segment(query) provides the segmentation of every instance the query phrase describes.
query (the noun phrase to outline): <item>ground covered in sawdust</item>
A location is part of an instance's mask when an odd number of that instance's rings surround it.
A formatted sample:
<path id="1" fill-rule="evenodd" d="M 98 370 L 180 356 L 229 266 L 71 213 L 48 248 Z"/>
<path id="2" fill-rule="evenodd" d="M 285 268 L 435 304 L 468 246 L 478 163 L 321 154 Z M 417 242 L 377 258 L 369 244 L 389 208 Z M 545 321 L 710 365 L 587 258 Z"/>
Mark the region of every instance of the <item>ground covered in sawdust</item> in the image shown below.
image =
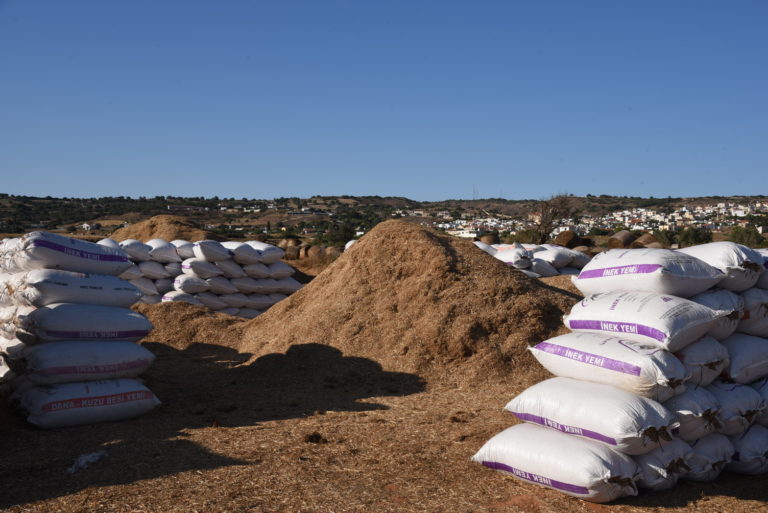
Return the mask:
<path id="1" fill-rule="evenodd" d="M 647 493 L 609 505 L 590 504 L 486 469 L 468 460 L 486 440 L 515 421 L 501 409 L 517 392 L 548 376 L 527 353 L 525 346 L 561 332 L 560 315 L 580 298 L 566 279 L 531 280 L 468 244 L 416 227 L 384 222 L 300 291 L 255 320 L 245 321 L 180 303 L 137 306 L 156 326 L 142 343 L 158 356 L 144 380 L 164 404 L 144 417 L 126 421 L 55 430 L 35 430 L 13 414 L 0 425 L 0 508 L 16 512 L 206 512 L 595 512 L 765 512 L 768 478 L 726 475 L 710 485 L 684 482 L 668 492 Z M 80 455 L 102 450 L 108 455 L 76 474 L 66 471 Z"/>

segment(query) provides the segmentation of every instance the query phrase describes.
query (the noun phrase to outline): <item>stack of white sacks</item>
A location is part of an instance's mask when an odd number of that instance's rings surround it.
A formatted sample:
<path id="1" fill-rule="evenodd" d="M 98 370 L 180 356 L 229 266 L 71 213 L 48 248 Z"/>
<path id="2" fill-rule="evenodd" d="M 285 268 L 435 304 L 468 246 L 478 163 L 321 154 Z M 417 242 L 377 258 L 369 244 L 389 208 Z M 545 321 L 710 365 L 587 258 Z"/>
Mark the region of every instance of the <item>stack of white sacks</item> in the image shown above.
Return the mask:
<path id="1" fill-rule="evenodd" d="M 554 276 L 562 274 L 567 275 L 578 275 L 580 271 L 591 259 L 588 255 L 562 246 L 550 244 L 536 245 L 520 243 L 489 245 L 479 241 L 473 242 L 477 247 L 506 264 L 519 270 L 529 276 L 537 278 Z"/>
<path id="2" fill-rule="evenodd" d="M 155 395 L 136 378 L 151 365 L 154 355 L 136 342 L 151 331 L 153 325 L 143 316 L 128 308 L 142 297 L 138 289 L 117 276 L 131 265 L 124 252 L 91 243 L 44 232 L 34 232 L 17 239 L 5 239 L 0 247 L 0 358 L 3 362 L 0 371 L 0 380 L 5 388 L 14 390 L 11 398 L 25 411 L 29 422 L 44 429 L 131 418 L 143 414 L 160 404 Z"/>
<path id="3" fill-rule="evenodd" d="M 572 280 L 585 296 L 563 320 L 572 333 L 550 339 L 530 348 L 537 360 L 556 377 L 534 385 L 513 399 L 505 408 L 526 422 L 512 427 L 489 440 L 472 459 L 482 464 L 590 501 L 607 502 L 623 496 L 636 495 L 638 487 L 655 490 L 671 488 L 681 478 L 697 481 L 713 481 L 723 469 L 736 473 L 757 474 L 768 472 L 768 323 L 768 273 L 764 273 L 764 254 L 730 242 L 717 242 L 676 251 L 660 249 L 616 249 L 599 254 Z"/>
<path id="4" fill-rule="evenodd" d="M 145 243 L 131 238 L 118 243 L 111 239 L 104 239 L 98 244 L 121 250 L 128 254 L 133 264 L 119 276 L 129 281 L 142 292 L 141 302 L 151 304 L 162 302 L 182 301 L 201 306 L 223 313 L 248 318 L 254 318 L 277 302 L 300 289 L 302 285 L 292 277 L 294 269 L 280 260 L 284 255 L 284 251 L 272 245 L 257 241 L 239 242 L 221 242 L 205 240 L 192 243 L 184 240 L 166 241 L 162 239 L 153 239 Z"/>

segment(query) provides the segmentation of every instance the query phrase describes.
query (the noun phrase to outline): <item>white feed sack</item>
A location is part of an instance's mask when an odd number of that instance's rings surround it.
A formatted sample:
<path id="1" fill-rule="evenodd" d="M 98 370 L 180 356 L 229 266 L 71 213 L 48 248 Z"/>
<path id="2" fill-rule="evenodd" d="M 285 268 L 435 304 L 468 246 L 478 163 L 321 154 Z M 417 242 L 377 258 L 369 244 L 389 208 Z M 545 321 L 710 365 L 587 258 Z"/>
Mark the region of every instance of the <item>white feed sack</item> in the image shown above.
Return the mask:
<path id="1" fill-rule="evenodd" d="M 675 486 L 678 480 L 689 472 L 690 468 L 688 463 L 693 454 L 691 447 L 685 442 L 675 438 L 669 443 L 648 453 L 633 457 L 641 470 L 641 476 L 638 482 L 638 487 L 657 491 L 670 489 Z"/>
<path id="2" fill-rule="evenodd" d="M 174 281 L 170 279 L 160 279 L 154 281 L 155 287 L 159 294 L 163 294 L 172 290 L 174 290 Z"/>
<path id="3" fill-rule="evenodd" d="M 764 248 L 755 249 L 763 258 L 763 271 L 760 276 L 757 282 L 755 286 L 763 289 L 768 289 L 768 249 Z"/>
<path id="4" fill-rule="evenodd" d="M 257 241 L 248 241 L 245 243 L 260 252 L 260 261 L 265 264 L 270 264 L 281 260 L 285 255 L 285 251 L 270 244 Z"/>
<path id="5" fill-rule="evenodd" d="M 565 326 L 575 331 L 587 331 L 608 334 L 640 342 L 649 342 L 674 352 L 697 340 L 706 333 L 717 318 L 727 314 L 727 312 L 718 312 L 683 298 L 646 292 L 614 292 L 587 297 L 572 307 L 571 312 L 564 317 Z"/>
<path id="6" fill-rule="evenodd" d="M 283 278 L 275 281 L 274 286 L 274 290 L 269 294 L 275 294 L 273 293 L 289 295 L 294 293 L 300 290 L 304 286 L 299 282 L 291 277 Z"/>
<path id="7" fill-rule="evenodd" d="M 138 301 L 142 294 L 140 290 L 130 283 L 115 276 L 79 273 L 67 271 L 47 269 L 41 269 L 13 275 L 4 285 L 0 291 L 0 303 L 12 301 L 39 306 L 62 302 L 128 307 Z"/>
<path id="8" fill-rule="evenodd" d="M 154 281 L 144 277 L 133 279 L 129 282 L 138 289 L 144 296 L 151 295 L 158 295 L 159 293 Z"/>
<path id="9" fill-rule="evenodd" d="M 749 386 L 730 383 L 717 380 L 705 388 L 716 397 L 721 407 L 719 416 L 724 426 L 717 432 L 729 436 L 736 436 L 744 433 L 766 409 L 766 403 L 758 392 Z"/>
<path id="10" fill-rule="evenodd" d="M 218 295 L 207 292 L 196 293 L 195 296 L 205 307 L 215 311 L 227 308 L 227 304 L 220 299 Z"/>
<path id="11" fill-rule="evenodd" d="M 714 433 L 689 443 L 692 449 L 692 453 L 687 463 L 691 470 L 684 477 L 688 480 L 700 482 L 709 482 L 715 480 L 721 473 L 727 464 L 731 462 L 735 450 L 729 438 L 724 435 L 718 433 Z"/>
<path id="12" fill-rule="evenodd" d="M 251 319 L 255 318 L 263 313 L 262 311 L 254 309 L 248 308 L 240 308 L 237 315 L 247 319 Z"/>
<path id="13" fill-rule="evenodd" d="M 654 345 L 650 345 L 595 333 L 575 332 L 547 340 L 529 349 L 535 358 L 550 372 L 556 376 L 571 378 L 614 386 L 637 395 L 660 401 L 664 401 L 686 390 L 685 382 L 688 377 L 688 370 L 673 354 Z"/>
<path id="14" fill-rule="evenodd" d="M 766 409 L 756 418 L 755 423 L 764 426 L 768 427 L 768 378 L 764 378 L 760 380 L 749 385 L 758 392 L 764 400 L 766 405 Z"/>
<path id="15" fill-rule="evenodd" d="M 161 302 L 162 300 L 162 295 L 158 294 L 154 295 L 143 295 L 140 301 L 141 304 L 157 304 Z"/>
<path id="16" fill-rule="evenodd" d="M 173 282 L 173 289 L 182 292 L 189 294 L 193 294 L 205 292 L 209 290 L 210 286 L 207 281 L 195 276 L 183 274 L 175 278 Z"/>
<path id="17" fill-rule="evenodd" d="M 768 337 L 768 290 L 757 288 L 752 288 L 740 293 L 745 303 L 745 309 L 744 314 L 737 326 L 736 331 L 753 335 L 764 337 Z"/>
<path id="18" fill-rule="evenodd" d="M 244 277 L 240 278 L 234 278 L 229 281 L 237 288 L 238 292 L 245 294 L 249 294 L 259 292 L 262 288 L 259 284 L 257 280 L 249 277 Z"/>
<path id="19" fill-rule="evenodd" d="M 572 261 L 574 256 L 572 250 L 557 246 L 552 246 L 536 253 L 533 258 L 542 260 L 546 262 L 556 269 L 568 266 Z"/>
<path id="20" fill-rule="evenodd" d="M 718 283 L 719 287 L 738 292 L 743 291 L 755 286 L 764 269 L 762 255 L 756 251 L 745 246 L 731 242 L 723 241 L 684 248 L 676 251 L 696 257 L 725 273 L 726 277 Z"/>
<path id="21" fill-rule="evenodd" d="M 759 425 L 755 425 L 743 434 L 738 436 L 732 436 L 730 439 L 734 447 L 735 451 L 732 461 L 725 466 L 728 471 L 741 474 L 756 475 L 768 473 L 768 428 Z"/>
<path id="22" fill-rule="evenodd" d="M 234 308 L 238 309 L 244 307 L 247 302 L 248 302 L 248 298 L 244 294 L 240 293 L 235 293 L 233 294 L 228 294 L 220 295 L 219 298 L 221 300 L 227 305 L 227 308 Z"/>
<path id="23" fill-rule="evenodd" d="M 680 297 L 689 297 L 702 292 L 712 287 L 724 278 L 724 274 L 717 269 L 696 258 L 666 249 L 639 248 L 637 249 L 613 249 L 598 254 L 584 267 L 578 277 L 573 279 L 574 285 L 586 296 L 625 290 L 674 295 Z"/>
<path id="24" fill-rule="evenodd" d="M 199 258 L 190 258 L 183 261 L 181 266 L 183 274 L 188 274 L 196 276 L 200 278 L 206 279 L 222 275 L 224 272 L 212 263 Z"/>
<path id="25" fill-rule="evenodd" d="M 118 277 L 125 280 L 129 281 L 143 277 L 143 273 L 135 263 L 130 262 L 130 264 Z"/>
<path id="26" fill-rule="evenodd" d="M 267 265 L 260 263 L 253 264 L 244 265 L 243 270 L 247 276 L 257 279 L 263 279 L 271 277 L 271 273 L 270 269 Z"/>
<path id="27" fill-rule="evenodd" d="M 497 259 L 509 265 L 518 269 L 530 269 L 532 256 L 530 252 L 522 248 L 512 248 L 497 251 L 493 256 Z"/>
<path id="28" fill-rule="evenodd" d="M 190 258 L 194 258 L 194 244 L 189 241 L 177 239 L 170 242 L 170 244 L 174 246 L 179 257 L 183 260 Z"/>
<path id="29" fill-rule="evenodd" d="M 232 279 L 233 278 L 242 278 L 246 276 L 246 274 L 241 265 L 231 259 L 216 261 L 214 265 L 219 268 L 222 272 L 224 277 Z"/>
<path id="30" fill-rule="evenodd" d="M 294 268 L 283 262 L 279 261 L 268 265 L 270 275 L 269 277 L 273 279 L 278 280 L 292 276 L 295 272 Z"/>
<path id="31" fill-rule="evenodd" d="M 112 275 L 117 277 L 131 265 L 127 254 L 121 250 L 93 243 L 45 232 L 31 232 L 18 239 L 12 246 L 6 249 L 4 263 L 7 271 L 18 272 L 44 268 L 65 270 L 77 272 Z"/>
<path id="32" fill-rule="evenodd" d="M 237 293 L 238 291 L 237 287 L 234 286 L 229 279 L 220 276 L 216 276 L 211 278 L 205 279 L 209 286 L 209 292 L 219 295 Z"/>
<path id="33" fill-rule="evenodd" d="M 716 432 L 724 426 L 719 416 L 721 408 L 719 400 L 703 387 L 691 386 L 684 393 L 671 398 L 662 404 L 675 415 L 680 425 L 674 434 L 688 443 Z"/>
<path id="34" fill-rule="evenodd" d="M 708 334 L 719 340 L 723 340 L 735 332 L 740 321 L 745 313 L 745 302 L 743 296 L 728 290 L 719 288 L 715 288 L 696 295 L 691 297 L 690 300 L 713 309 L 713 310 L 729 312 L 728 315 L 719 318 L 713 325 Z"/>
<path id="35" fill-rule="evenodd" d="M 590 502 L 605 503 L 622 497 L 638 495 L 635 481 L 639 476 L 638 466 L 630 457 L 616 452 L 601 444 L 563 434 L 553 430 L 529 424 L 520 424 L 509 428 L 489 439 L 471 459 L 492 469 L 506 473 L 526 482 L 538 484 Z"/>
<path id="36" fill-rule="evenodd" d="M 226 315 L 237 316 L 239 312 L 239 308 L 229 307 L 228 307 L 218 311 L 218 313 L 224 314 Z"/>
<path id="37" fill-rule="evenodd" d="M 740 384 L 747 384 L 758 380 L 768 375 L 768 339 L 739 333 L 735 333 L 722 342 L 730 354 L 730 363 L 723 373 L 724 377 Z"/>
<path id="38" fill-rule="evenodd" d="M 676 352 L 675 356 L 681 361 L 688 371 L 690 377 L 688 382 L 693 385 L 706 386 L 713 382 L 730 364 L 730 355 L 727 349 L 713 337 L 708 335 Z"/>
<path id="39" fill-rule="evenodd" d="M 215 262 L 230 259 L 230 251 L 225 248 L 222 244 L 217 241 L 209 240 L 203 240 L 194 243 L 193 247 L 193 251 L 196 258 L 209 262 Z"/>
<path id="40" fill-rule="evenodd" d="M 672 430 L 679 425 L 673 415 L 658 402 L 606 385 L 558 377 L 543 381 L 525 390 L 506 405 L 505 409 L 524 421 L 539 424 L 572 435 L 582 437 L 605 444 L 615 450 L 627 454 L 637 455 L 650 451 L 670 441 Z"/>
<path id="41" fill-rule="evenodd" d="M 35 386 L 27 390 L 20 398 L 20 406 L 28 412 L 28 422 L 42 428 L 56 428 L 133 418 L 148 412 L 161 403 L 152 392 L 139 382 L 133 379 L 114 379 L 110 380 Z"/>
<path id="42" fill-rule="evenodd" d="M 131 341 L 63 341 L 36 345 L 25 348 L 24 357 L 27 363 L 25 376 L 36 384 L 47 384 L 103 380 L 108 379 L 136 377 L 149 368 L 155 357 L 152 353 L 145 348 Z"/>
<path id="43" fill-rule="evenodd" d="M 87 305 L 67 303 L 58 303 L 39 308 L 26 315 L 17 317 L 20 327 L 35 335 L 41 341 L 72 340 L 125 340 L 136 341 L 146 336 L 152 330 L 152 325 L 143 315 L 126 308 L 96 305 Z"/>
<path id="44" fill-rule="evenodd" d="M 126 239 L 119 243 L 121 248 L 130 258 L 132 260 L 136 262 L 141 262 L 148 261 L 152 258 L 150 256 L 151 246 L 147 245 L 136 239 Z"/>
<path id="45" fill-rule="evenodd" d="M 260 263 L 262 258 L 262 253 L 248 244 L 240 242 L 228 241 L 221 244 L 231 252 L 234 261 L 242 265 L 247 265 Z"/>
<path id="46" fill-rule="evenodd" d="M 175 262 L 179 262 L 183 259 L 178 254 L 175 246 L 164 240 L 159 238 L 152 239 L 146 242 L 146 244 L 151 247 L 149 253 L 151 260 L 164 264 Z"/>
<path id="47" fill-rule="evenodd" d="M 551 265 L 547 261 L 534 257 L 531 261 L 530 271 L 539 275 L 542 277 L 548 277 L 557 276 L 559 273 L 556 268 Z"/>
<path id="48" fill-rule="evenodd" d="M 115 249 L 121 249 L 119 243 L 113 239 L 109 238 L 105 238 L 98 241 L 97 240 L 97 244 L 101 245 Z"/>
<path id="49" fill-rule="evenodd" d="M 162 279 L 171 277 L 165 268 L 163 264 L 153 261 L 147 261 L 145 262 L 141 262 L 137 264 L 139 268 L 142 273 L 143 277 L 154 280 Z"/>
<path id="50" fill-rule="evenodd" d="M 172 262 L 164 265 L 165 270 L 169 275 L 169 277 L 173 278 L 182 274 L 183 274 L 182 268 L 182 264 L 179 262 Z"/>
<path id="51" fill-rule="evenodd" d="M 191 304 L 197 306 L 204 306 L 202 302 L 198 298 L 191 294 L 179 291 L 174 290 L 163 295 L 161 301 L 162 302 L 183 302 Z"/>

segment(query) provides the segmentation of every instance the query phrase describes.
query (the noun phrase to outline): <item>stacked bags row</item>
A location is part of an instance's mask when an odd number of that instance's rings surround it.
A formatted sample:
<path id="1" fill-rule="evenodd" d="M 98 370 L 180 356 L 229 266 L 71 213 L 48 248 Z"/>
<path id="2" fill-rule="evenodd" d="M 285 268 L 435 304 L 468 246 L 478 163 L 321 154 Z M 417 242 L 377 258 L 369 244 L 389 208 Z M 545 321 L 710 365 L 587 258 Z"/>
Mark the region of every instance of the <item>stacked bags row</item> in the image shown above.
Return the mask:
<path id="1" fill-rule="evenodd" d="M 535 358 L 556 377 L 534 385 L 513 399 L 505 408 L 526 423 L 509 428 L 488 441 L 473 458 L 482 464 L 590 501 L 607 502 L 623 496 L 637 495 L 638 488 L 661 490 L 673 487 L 682 478 L 697 481 L 714 481 L 723 470 L 744 474 L 768 473 L 768 290 L 764 290 L 762 254 L 734 243 L 714 243 L 679 252 L 662 249 L 616 249 L 597 255 L 573 281 L 586 297 L 563 318 L 571 333 L 542 342 L 530 349 Z"/>
<path id="2" fill-rule="evenodd" d="M 118 243 L 111 239 L 102 239 L 98 244 L 126 252 L 132 264 L 119 276 L 135 285 L 142 293 L 141 302 L 149 304 L 164 302 L 182 301 L 223 313 L 248 318 L 254 318 L 277 302 L 300 289 L 302 285 L 292 277 L 295 269 L 281 261 L 284 255 L 284 250 L 260 241 L 237 242 L 219 242 L 211 240 L 192 242 L 182 240 L 166 241 L 162 239 L 151 239 L 146 244 L 131 238 Z"/>
<path id="3" fill-rule="evenodd" d="M 561 246 L 552 244 L 534 245 L 517 243 L 489 245 L 479 241 L 473 243 L 479 248 L 492 256 L 534 278 L 549 277 L 562 274 L 567 275 L 578 275 L 580 271 L 590 260 L 589 256 L 581 252 Z"/>
<path id="4" fill-rule="evenodd" d="M 30 423 L 43 428 L 54 428 L 131 418 L 148 412 L 159 404 L 159 399 L 137 378 L 153 363 L 154 355 L 136 342 L 151 332 L 152 326 L 147 318 L 128 308 L 141 298 L 141 292 L 131 283 L 116 277 L 132 265 L 122 251 L 46 232 L 34 232 L 17 239 L 5 239 L 0 247 L 0 353 L 4 371 L 0 377 L 6 392 L 12 391 L 11 400 L 24 411 Z"/>

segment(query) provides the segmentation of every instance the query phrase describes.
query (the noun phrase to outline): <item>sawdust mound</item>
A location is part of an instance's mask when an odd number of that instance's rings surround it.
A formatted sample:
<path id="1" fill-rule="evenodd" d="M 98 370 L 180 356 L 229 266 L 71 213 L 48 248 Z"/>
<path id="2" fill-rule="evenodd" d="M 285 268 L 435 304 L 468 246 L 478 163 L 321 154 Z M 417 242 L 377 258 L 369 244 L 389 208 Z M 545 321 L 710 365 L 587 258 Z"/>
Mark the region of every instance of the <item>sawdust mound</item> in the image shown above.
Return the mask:
<path id="1" fill-rule="evenodd" d="M 477 249 L 471 242 L 458 240 L 420 226 L 400 221 L 388 221 L 380 224 L 300 291 L 244 325 L 241 351 L 257 355 L 269 352 L 284 352 L 293 344 L 318 343 L 334 346 L 345 354 L 373 359 L 388 369 L 434 377 L 450 375 L 449 369 L 460 368 L 462 376 L 487 376 L 491 372 L 514 372 L 529 375 L 534 382 L 546 375 L 530 356 L 525 347 L 563 331 L 561 316 L 579 299 L 572 294 L 530 278 Z"/>
<path id="2" fill-rule="evenodd" d="M 119 242 L 126 239 L 136 239 L 144 242 L 156 238 L 161 238 L 167 241 L 178 239 L 196 241 L 208 239 L 215 240 L 221 240 L 221 238 L 202 228 L 193 222 L 183 217 L 170 215 L 158 215 L 117 230 L 110 237 Z"/>

